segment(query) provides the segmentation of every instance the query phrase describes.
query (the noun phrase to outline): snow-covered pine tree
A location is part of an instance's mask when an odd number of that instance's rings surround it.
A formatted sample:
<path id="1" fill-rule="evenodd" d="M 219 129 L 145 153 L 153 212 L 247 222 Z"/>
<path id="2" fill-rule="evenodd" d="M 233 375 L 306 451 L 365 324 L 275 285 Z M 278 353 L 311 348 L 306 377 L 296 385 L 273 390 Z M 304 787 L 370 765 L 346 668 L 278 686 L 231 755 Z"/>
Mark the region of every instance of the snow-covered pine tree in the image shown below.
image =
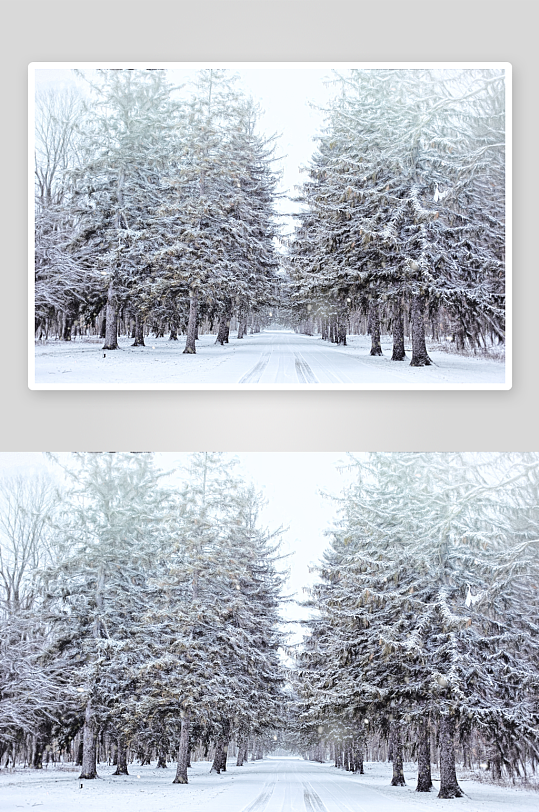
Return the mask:
<path id="1" fill-rule="evenodd" d="M 400 500 L 374 468 L 367 474 L 367 467 L 363 465 L 356 486 L 351 488 L 342 500 L 342 520 L 331 533 L 331 546 L 319 571 L 323 583 L 314 586 L 312 603 L 321 615 L 315 620 L 318 632 L 313 639 L 315 643 L 314 654 L 309 645 L 309 660 L 316 661 L 315 676 L 309 679 L 310 689 L 316 699 L 310 711 L 339 719 L 350 713 L 355 721 L 354 737 L 363 738 L 366 719 L 372 732 L 377 728 L 386 735 L 391 733 L 393 747 L 394 785 L 403 784 L 400 726 L 410 709 L 414 694 L 411 667 L 405 655 L 390 657 L 395 628 L 406 628 L 408 619 L 403 610 L 402 595 L 407 593 L 414 576 L 410 566 L 409 551 L 399 548 L 391 532 Z M 381 527 L 362 511 L 356 511 L 360 493 L 367 506 L 367 494 L 384 504 L 385 526 Z M 358 524 L 357 515 L 364 524 Z"/>
<path id="2" fill-rule="evenodd" d="M 335 175 L 331 172 L 333 143 L 331 134 L 320 140 L 319 148 L 313 157 L 310 169 L 310 180 L 304 183 L 301 196 L 297 200 L 306 207 L 297 214 L 300 224 L 291 242 L 287 259 L 290 270 L 290 299 L 292 307 L 299 312 L 299 319 L 309 321 L 316 316 L 322 321 L 322 336 L 338 343 L 346 344 L 347 318 L 357 283 L 357 269 L 349 267 L 349 252 L 342 247 L 350 226 L 348 214 L 342 214 L 335 202 Z M 340 185 L 337 192 L 338 197 L 343 196 Z"/>
<path id="3" fill-rule="evenodd" d="M 524 612 L 521 601 L 522 585 L 517 582 L 523 571 L 522 564 L 511 550 L 513 537 L 518 527 L 508 488 L 512 480 L 518 482 L 520 510 L 523 502 L 521 467 L 512 472 L 506 455 L 502 455 L 477 463 L 467 458 L 416 454 L 410 462 L 423 485 L 408 502 L 415 514 L 424 516 L 422 526 L 415 529 L 412 540 L 414 560 L 421 562 L 428 580 L 437 585 L 430 595 L 423 592 L 423 600 L 414 607 L 415 627 L 425 640 L 431 694 L 440 714 L 441 742 L 445 745 L 441 754 L 442 797 L 458 794 L 451 743 L 455 722 L 459 720 L 463 731 L 473 726 L 497 739 L 500 748 L 519 752 L 518 739 L 536 747 L 529 723 L 533 716 L 533 690 L 530 676 L 536 656 L 532 618 Z M 415 599 L 421 596 L 416 588 Z"/>
<path id="4" fill-rule="evenodd" d="M 425 344 L 425 318 L 427 305 L 431 316 L 442 310 L 452 321 L 452 332 L 476 346 L 487 334 L 503 340 L 504 150 L 504 83 L 503 70 L 478 71 L 388 70 L 353 70 L 339 77 L 341 91 L 329 109 L 327 131 L 320 140 L 320 149 L 311 166 L 312 181 L 304 185 L 303 201 L 309 207 L 290 252 L 297 300 L 314 297 L 319 308 L 328 295 L 370 310 L 371 333 L 376 337 L 378 326 L 377 308 L 383 304 L 395 335 L 394 360 L 404 359 L 402 307 L 408 307 L 412 326 L 412 365 L 430 364 Z M 372 352 L 379 352 L 376 340 Z"/>
<path id="5" fill-rule="evenodd" d="M 272 140 L 261 138 L 256 132 L 257 108 L 237 87 L 236 78 L 224 70 L 207 69 L 198 73 L 180 123 L 179 146 L 172 160 L 163 199 L 153 213 L 157 247 L 153 259 L 157 272 L 153 295 L 169 302 L 189 300 L 185 353 L 196 353 L 197 326 L 202 314 L 218 324 L 217 343 L 227 342 L 230 318 L 235 312 L 241 325 L 240 338 L 245 330 L 247 310 L 256 310 L 264 304 L 271 303 L 278 265 L 273 241 L 276 231 L 273 206 L 277 178 L 270 165 L 273 159 Z"/>
<path id="6" fill-rule="evenodd" d="M 258 312 L 261 308 L 277 304 L 276 292 L 279 282 L 278 271 L 279 265 L 275 244 L 277 233 L 275 205 L 278 176 L 272 169 L 275 137 L 263 138 L 257 134 L 256 127 L 259 110 L 248 97 L 238 109 L 236 126 L 231 128 L 229 145 L 231 165 L 228 171 L 230 182 L 228 194 L 228 220 L 224 227 L 228 236 L 225 250 L 229 265 L 228 276 L 217 297 L 220 302 L 217 308 L 219 321 L 217 341 L 221 344 L 227 340 L 229 315 L 234 312 L 238 322 L 238 337 L 242 338 L 246 331 L 248 315 Z"/>
<path id="7" fill-rule="evenodd" d="M 423 596 L 414 607 L 414 632 L 406 642 L 410 647 L 419 638 L 426 658 L 432 705 L 439 715 L 441 750 L 441 798 L 460 794 L 454 770 L 453 732 L 458 722 L 462 736 L 473 727 L 495 743 L 507 764 L 518 759 L 524 742 L 532 751 L 537 749 L 537 738 L 534 732 L 534 664 L 537 660 L 533 613 L 526 613 L 522 603 L 523 593 L 534 596 L 532 585 L 536 569 L 527 544 L 522 548 L 515 543 L 520 513 L 526 503 L 532 510 L 536 497 L 525 493 L 524 477 L 537 470 L 537 459 L 527 467 L 505 455 L 491 455 L 479 462 L 467 455 L 416 455 L 412 459 L 419 481 L 425 483 L 409 501 L 414 513 L 424 516 L 422 526 L 416 528 L 411 540 L 414 557 L 436 587 L 429 596 L 426 584 L 417 583 L 412 602 Z M 511 491 L 512 482 L 519 495 L 517 502 Z M 531 573 L 521 581 L 524 571 Z"/>
<path id="8" fill-rule="evenodd" d="M 171 99 L 171 89 L 162 70 L 111 70 L 99 70 L 96 80 L 87 77 L 91 93 L 83 123 L 85 138 L 84 158 L 71 173 L 73 185 L 69 207 L 77 225 L 72 244 L 72 251 L 82 251 L 85 256 L 85 264 L 99 270 L 106 290 L 106 331 L 104 349 L 117 349 L 117 322 L 119 309 L 126 305 L 135 321 L 135 345 L 143 345 L 142 316 L 139 299 L 150 277 L 149 234 L 149 214 L 161 195 L 160 178 L 175 151 L 178 103 Z"/>
<path id="9" fill-rule="evenodd" d="M 71 669 L 69 659 L 56 646 L 56 641 L 44 618 L 42 595 L 39 587 L 38 570 L 51 563 L 51 546 L 50 529 L 55 507 L 55 495 L 52 481 L 45 477 L 35 477 L 31 481 L 26 478 L 5 478 L 0 485 L 0 754 L 27 736 L 34 736 L 32 763 L 35 768 L 41 768 L 41 757 L 53 725 L 58 725 L 63 714 L 74 700 L 69 683 Z"/>
<path id="10" fill-rule="evenodd" d="M 62 516 L 55 533 L 57 563 L 43 570 L 47 617 L 54 626 L 56 636 L 62 638 L 62 647 L 76 663 L 74 678 L 84 704 L 84 745 L 81 778 L 96 778 L 96 727 L 99 720 L 103 721 L 125 700 L 121 691 L 130 692 L 128 672 L 133 645 L 135 622 L 145 608 L 149 577 L 162 548 L 162 537 L 166 532 L 170 514 L 166 490 L 159 486 L 160 475 L 148 454 L 104 453 L 77 454 L 64 468 L 67 482 L 62 505 Z"/>
<path id="11" fill-rule="evenodd" d="M 441 782 L 440 797 L 455 797 L 461 793 L 455 773 L 455 735 L 457 724 L 463 738 L 474 728 L 493 743 L 498 759 L 514 769 L 525 745 L 533 753 L 538 744 L 534 732 L 537 652 L 534 580 L 536 576 L 536 495 L 537 459 L 513 459 L 505 455 L 475 455 L 401 453 L 371 455 L 369 461 L 357 460 L 358 480 L 343 499 L 342 519 L 335 531 L 322 585 L 315 587 L 314 598 L 321 615 L 303 658 L 310 664 L 303 680 L 308 713 L 340 717 L 346 709 L 369 715 L 382 729 L 392 717 L 417 731 L 419 762 L 418 790 L 428 789 L 431 783 L 426 734 L 429 719 L 439 725 Z M 531 613 L 523 604 L 530 601 Z"/>
<path id="12" fill-rule="evenodd" d="M 229 526 L 228 548 L 231 552 L 233 560 L 242 562 L 242 570 L 231 574 L 235 589 L 230 596 L 229 621 L 233 631 L 230 640 L 235 649 L 236 666 L 242 674 L 241 690 L 234 699 L 232 708 L 234 712 L 234 728 L 247 737 L 247 732 L 261 738 L 276 727 L 276 720 L 281 718 L 286 698 L 283 693 L 284 669 L 279 656 L 279 649 L 284 640 L 279 612 L 282 596 L 283 576 L 277 570 L 280 530 L 270 532 L 259 527 L 258 515 L 261 499 L 252 486 L 244 485 L 239 492 L 234 521 Z"/>
<path id="13" fill-rule="evenodd" d="M 160 573 L 154 582 L 155 600 L 139 623 L 137 648 L 145 654 L 138 669 L 132 671 L 137 685 L 136 715 L 138 719 L 157 718 L 170 722 L 179 721 L 178 760 L 174 783 L 187 783 L 187 768 L 190 733 L 194 726 L 211 731 L 217 740 L 221 753 L 233 725 L 245 729 L 272 725 L 281 700 L 280 687 L 282 680 L 277 652 L 281 639 L 277 624 L 277 606 L 280 581 L 273 568 L 271 538 L 256 528 L 256 497 L 230 472 L 231 463 L 220 455 L 206 452 L 192 455 L 187 480 L 178 495 L 176 526 Z"/>
<path id="14" fill-rule="evenodd" d="M 539 754 L 537 702 L 539 647 L 537 637 L 538 529 L 537 494 L 539 479 L 539 455 L 530 453 L 497 455 L 494 461 L 484 460 L 475 496 L 473 490 L 466 498 L 479 502 L 481 509 L 475 524 L 470 523 L 452 553 L 453 567 L 469 575 L 465 602 L 469 613 L 472 633 L 471 652 L 465 654 L 474 667 L 473 693 L 461 717 L 460 730 L 467 736 L 474 727 L 488 743 L 493 776 L 499 778 L 503 766 L 509 775 L 526 768 L 527 759 L 536 760 Z M 476 648 L 482 651 L 481 666 L 477 667 Z"/>

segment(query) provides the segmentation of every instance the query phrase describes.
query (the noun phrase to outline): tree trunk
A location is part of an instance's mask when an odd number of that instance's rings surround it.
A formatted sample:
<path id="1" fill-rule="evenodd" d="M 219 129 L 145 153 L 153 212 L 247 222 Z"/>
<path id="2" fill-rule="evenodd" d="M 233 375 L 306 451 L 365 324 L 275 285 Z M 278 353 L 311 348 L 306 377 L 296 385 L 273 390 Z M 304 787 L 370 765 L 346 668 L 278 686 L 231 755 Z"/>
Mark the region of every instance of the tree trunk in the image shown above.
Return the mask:
<path id="1" fill-rule="evenodd" d="M 170 320 L 170 330 L 169 341 L 177 341 L 178 339 L 177 328 L 178 330 L 178 323 L 176 315 L 173 315 Z"/>
<path id="2" fill-rule="evenodd" d="M 381 356 L 382 354 L 380 335 L 380 325 L 379 308 L 377 303 L 371 299 L 369 306 L 369 330 L 371 337 L 371 346 L 370 355 L 375 356 Z"/>
<path id="3" fill-rule="evenodd" d="M 321 336 L 322 340 L 327 340 L 328 338 L 328 323 L 326 318 L 323 318 L 321 322 Z"/>
<path id="4" fill-rule="evenodd" d="M 441 717 L 440 724 L 440 789 L 438 797 L 446 799 L 458 797 L 462 797 L 463 793 L 458 784 L 455 766 L 454 734 L 455 730 L 455 721 L 453 716 L 446 715 Z"/>
<path id="5" fill-rule="evenodd" d="M 106 316 L 104 316 L 101 322 L 100 333 L 99 337 L 102 339 L 106 339 Z"/>
<path id="6" fill-rule="evenodd" d="M 189 354 L 196 354 L 196 347 L 195 343 L 197 336 L 197 315 L 198 295 L 195 293 L 190 293 L 190 305 L 186 344 L 185 348 L 183 352 Z"/>
<path id="7" fill-rule="evenodd" d="M 167 754 L 166 748 L 162 745 L 158 745 L 158 755 L 157 768 L 167 768 L 166 758 Z"/>
<path id="8" fill-rule="evenodd" d="M 393 336 L 393 351 L 391 360 L 396 361 L 401 361 L 406 359 L 404 344 L 404 328 L 402 308 L 402 303 L 399 297 L 395 302 L 393 308 L 393 322 L 392 326 Z"/>
<path id="9" fill-rule="evenodd" d="M 189 743 L 190 721 L 190 713 L 186 712 L 182 718 L 181 723 L 180 740 L 178 752 L 178 760 L 176 774 L 173 783 L 186 784 L 188 783 L 187 769 L 188 763 Z"/>
<path id="10" fill-rule="evenodd" d="M 76 761 L 76 766 L 82 766 L 83 762 L 83 741 L 82 738 L 78 745 Z"/>
<path id="11" fill-rule="evenodd" d="M 415 294 L 412 299 L 412 353 L 411 366 L 418 366 L 431 365 L 431 361 L 427 353 L 425 341 L 424 309 L 425 305 L 425 300 L 423 296 Z"/>
<path id="12" fill-rule="evenodd" d="M 429 792 L 433 785 L 431 778 L 430 741 L 430 731 L 428 719 L 424 719 L 419 728 L 418 733 L 418 777 L 416 791 L 421 792 Z"/>
<path id="13" fill-rule="evenodd" d="M 501 779 L 502 774 L 501 769 L 501 758 L 499 754 L 495 754 L 492 758 L 491 763 L 492 775 L 493 779 L 497 780 Z"/>
<path id="14" fill-rule="evenodd" d="M 238 738 L 238 748 L 236 766 L 243 766 L 246 754 L 246 749 L 248 742 L 248 738 L 244 730 L 240 727 Z"/>
<path id="15" fill-rule="evenodd" d="M 135 318 L 135 333 L 133 347 L 141 346 L 145 346 L 143 330 L 143 320 L 137 312 Z"/>
<path id="16" fill-rule="evenodd" d="M 221 734 L 218 738 L 216 744 L 214 760 L 212 765 L 211 772 L 215 771 L 219 774 L 221 770 L 226 772 L 226 763 L 229 740 L 230 732 L 230 725 L 229 721 L 225 719 L 222 723 L 222 730 Z"/>
<path id="17" fill-rule="evenodd" d="M 347 346 L 346 335 L 347 337 L 347 322 L 345 317 L 341 316 L 337 323 L 337 343 L 340 345 Z"/>
<path id="18" fill-rule="evenodd" d="M 118 349 L 117 336 L 117 307 L 113 281 L 111 280 L 109 284 L 106 311 L 106 319 L 105 342 L 103 349 L 112 350 Z"/>
<path id="19" fill-rule="evenodd" d="M 43 733 L 38 733 L 35 738 L 35 744 L 33 756 L 32 765 L 34 769 L 42 769 L 43 765 L 43 753 L 45 745 L 47 738 Z"/>
<path id="20" fill-rule="evenodd" d="M 344 745 L 344 767 L 346 771 L 351 771 L 352 766 L 351 763 L 352 759 L 351 744 L 349 740 L 347 740 Z"/>
<path id="21" fill-rule="evenodd" d="M 394 786 L 406 786 L 403 771 L 403 751 L 401 737 L 400 721 L 393 721 L 391 725 L 392 752 L 393 774 L 391 785 Z"/>
<path id="22" fill-rule="evenodd" d="M 228 343 L 228 335 L 229 329 L 226 314 L 220 318 L 219 323 L 218 333 L 216 339 L 216 344 L 224 345 L 224 343 Z"/>
<path id="23" fill-rule="evenodd" d="M 85 779 L 95 779 L 97 775 L 96 748 L 96 734 L 94 717 L 90 699 L 87 703 L 85 713 L 85 719 L 83 733 L 83 753 L 81 774 L 78 778 Z"/>
<path id="24" fill-rule="evenodd" d="M 247 331 L 247 317 L 242 311 L 238 315 L 238 329 L 237 338 L 242 340 Z"/>
<path id="25" fill-rule="evenodd" d="M 216 743 L 214 758 L 210 772 L 217 772 L 219 775 L 221 771 L 226 771 L 226 760 L 227 756 L 228 742 L 225 737 L 219 737 Z"/>
<path id="26" fill-rule="evenodd" d="M 66 341 L 71 341 L 71 335 L 73 320 L 69 316 L 65 315 L 64 320 L 63 339 Z"/>
<path id="27" fill-rule="evenodd" d="M 112 775 L 118 776 L 123 775 L 128 775 L 127 760 L 127 748 L 125 740 L 123 736 L 119 736 L 117 741 L 116 762 L 117 769 Z"/>
<path id="28" fill-rule="evenodd" d="M 354 741 L 353 754 L 354 768 L 354 772 L 361 774 L 364 774 L 364 740 L 361 734 Z"/>

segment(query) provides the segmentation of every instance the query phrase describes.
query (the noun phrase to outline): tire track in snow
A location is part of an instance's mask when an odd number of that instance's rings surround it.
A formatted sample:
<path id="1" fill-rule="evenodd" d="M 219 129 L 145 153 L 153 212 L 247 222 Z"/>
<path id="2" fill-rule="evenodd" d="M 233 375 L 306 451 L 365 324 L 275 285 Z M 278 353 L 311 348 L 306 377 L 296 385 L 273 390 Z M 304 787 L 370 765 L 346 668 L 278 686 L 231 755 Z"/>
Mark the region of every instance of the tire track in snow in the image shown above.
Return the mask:
<path id="1" fill-rule="evenodd" d="M 326 807 L 318 795 L 314 790 L 310 784 L 303 782 L 304 790 L 304 801 L 306 809 L 312 812 L 328 812 Z"/>
<path id="2" fill-rule="evenodd" d="M 290 800 L 291 790 L 290 779 L 285 785 L 285 789 L 284 798 L 281 810 L 281 812 L 290 812 L 291 807 L 290 804 Z"/>
<path id="3" fill-rule="evenodd" d="M 239 384 L 247 383 L 258 383 L 269 361 L 271 353 L 267 352 L 264 356 L 263 355 L 254 367 L 240 379 Z"/>
<path id="4" fill-rule="evenodd" d="M 348 376 L 340 370 L 337 372 L 334 367 L 334 358 L 326 351 L 317 350 L 311 361 L 316 364 L 317 370 L 316 374 L 318 378 L 317 382 L 338 383 L 353 383 L 354 379 Z M 322 380 L 326 377 L 327 381 Z"/>
<path id="5" fill-rule="evenodd" d="M 299 353 L 295 353 L 295 368 L 298 379 L 300 383 L 318 383 L 317 379 L 313 373 L 310 367 Z"/>
<path id="6" fill-rule="evenodd" d="M 346 796 L 346 800 L 349 800 L 345 793 L 336 776 L 327 776 L 325 784 L 325 791 L 332 796 L 335 800 L 341 812 L 364 812 L 365 809 L 363 805 L 358 806 L 356 801 L 353 809 L 343 800 L 342 796 Z M 359 783 L 355 786 L 361 786 Z"/>
<path id="7" fill-rule="evenodd" d="M 267 782 L 264 786 L 262 793 L 240 812 L 262 812 L 266 807 L 273 792 L 275 784 L 273 783 Z"/>

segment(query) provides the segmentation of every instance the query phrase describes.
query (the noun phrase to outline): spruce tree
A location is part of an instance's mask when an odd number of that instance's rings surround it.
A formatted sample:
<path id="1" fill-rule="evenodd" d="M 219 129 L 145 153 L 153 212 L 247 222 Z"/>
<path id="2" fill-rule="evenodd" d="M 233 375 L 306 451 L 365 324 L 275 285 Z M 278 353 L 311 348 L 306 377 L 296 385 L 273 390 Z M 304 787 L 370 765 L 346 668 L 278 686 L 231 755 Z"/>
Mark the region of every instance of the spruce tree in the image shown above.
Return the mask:
<path id="1" fill-rule="evenodd" d="M 84 742 L 81 778 L 96 778 L 96 730 L 99 720 L 103 720 L 121 699 L 122 686 L 128 687 L 126 672 L 132 647 L 135 620 L 144 608 L 148 577 L 160 548 L 160 537 L 166 531 L 167 507 L 166 491 L 158 487 L 159 474 L 153 467 L 150 455 L 122 453 L 89 453 L 76 455 L 65 468 L 68 481 L 63 501 L 63 515 L 57 527 L 57 564 L 44 570 L 43 577 L 46 593 L 47 616 L 64 648 L 78 664 L 76 679 L 84 704 Z"/>
<path id="2" fill-rule="evenodd" d="M 160 570 L 153 581 L 154 597 L 138 625 L 137 644 L 141 657 L 132 670 L 137 689 L 136 715 L 139 720 L 150 718 L 179 723 L 179 738 L 177 768 L 174 783 L 187 783 L 187 767 L 190 733 L 195 727 L 213 731 L 220 753 L 214 769 L 222 770 L 225 745 L 235 723 L 245 736 L 245 730 L 261 730 L 271 726 L 280 707 L 282 678 L 277 649 L 281 642 L 277 615 L 280 581 L 272 563 L 275 552 L 269 536 L 259 529 L 256 522 L 257 496 L 230 472 L 231 463 L 219 455 L 206 452 L 192 455 L 185 482 L 177 496 L 176 520 Z"/>
<path id="3" fill-rule="evenodd" d="M 321 612 L 302 657 L 300 677 L 304 719 L 339 718 L 346 711 L 367 717 L 398 742 L 398 726 L 403 724 L 418 737 L 419 768 L 418 791 L 428 790 L 431 784 L 427 745 L 428 723 L 439 724 L 441 778 L 440 797 L 458 797 L 461 793 L 455 770 L 455 737 L 457 728 L 464 739 L 474 728 L 493 742 L 498 760 L 517 770 L 524 746 L 535 752 L 538 740 L 534 733 L 537 649 L 534 632 L 535 614 L 525 609 L 523 599 L 535 607 L 536 533 L 535 503 L 537 459 L 494 455 L 400 453 L 370 455 L 369 461 L 356 460 L 358 479 L 342 500 L 342 519 L 332 533 L 332 547 L 321 570 L 322 583 L 313 590 L 313 604 Z"/>
<path id="4" fill-rule="evenodd" d="M 142 318 L 139 299 L 150 277 L 150 259 L 148 254 L 149 214 L 160 194 L 160 176 L 168 166 L 176 139 L 177 103 L 172 101 L 164 70 L 99 70 L 96 80 L 87 79 L 91 93 L 84 120 L 84 151 L 78 165 L 71 173 L 73 186 L 69 208 L 76 219 L 76 230 L 71 242 L 71 252 L 81 252 L 85 265 L 99 270 L 106 293 L 106 331 L 104 349 L 117 350 L 117 325 L 119 309 L 127 306 L 136 323 L 135 344 L 143 345 Z"/>
<path id="5" fill-rule="evenodd" d="M 301 199 L 308 208 L 299 214 L 302 223 L 291 246 L 292 283 L 298 305 L 308 298 L 324 318 L 336 299 L 369 313 L 374 343 L 370 354 L 378 354 L 378 312 L 382 307 L 394 333 L 394 360 L 404 359 L 402 309 L 407 308 L 412 326 L 412 365 L 429 365 L 425 342 L 425 318 L 446 314 L 458 343 L 476 346 L 490 336 L 503 341 L 504 308 L 503 223 L 504 179 L 504 80 L 502 70 L 437 71 L 433 70 L 371 69 L 336 75 L 339 89 L 328 111 L 326 128 L 310 167 L 311 180 L 305 183 Z"/>
<path id="6" fill-rule="evenodd" d="M 270 166 L 273 159 L 272 138 L 266 140 L 256 133 L 257 108 L 238 88 L 236 78 L 223 70 L 208 69 L 198 73 L 180 123 L 177 151 L 171 156 L 170 168 L 164 185 L 162 202 L 154 210 L 153 224 L 156 247 L 152 261 L 157 273 L 152 294 L 170 302 L 188 300 L 189 306 L 184 308 L 187 334 L 185 353 L 196 353 L 197 326 L 202 314 L 218 324 L 217 343 L 227 343 L 231 315 L 235 314 L 240 324 L 240 338 L 245 333 L 247 314 L 273 301 L 278 265 L 273 241 L 276 235 L 275 214 L 273 207 L 277 177 Z"/>

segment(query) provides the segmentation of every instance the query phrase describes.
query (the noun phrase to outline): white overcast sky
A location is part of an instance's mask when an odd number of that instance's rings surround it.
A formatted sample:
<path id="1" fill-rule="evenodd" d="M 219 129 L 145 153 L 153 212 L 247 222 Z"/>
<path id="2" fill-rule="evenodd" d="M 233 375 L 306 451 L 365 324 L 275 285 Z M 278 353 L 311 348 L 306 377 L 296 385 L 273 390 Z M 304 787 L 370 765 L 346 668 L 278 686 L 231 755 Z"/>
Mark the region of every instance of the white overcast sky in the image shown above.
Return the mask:
<path id="1" fill-rule="evenodd" d="M 262 492 L 267 503 L 261 512 L 260 523 L 272 531 L 282 525 L 287 528 L 282 540 L 282 553 L 291 555 L 282 565 L 290 570 L 289 592 L 294 593 L 299 601 L 306 597 L 303 588 L 313 582 L 315 575 L 309 572 L 309 566 L 319 561 L 327 545 L 324 533 L 337 515 L 334 501 L 321 497 L 320 490 L 338 496 L 350 479 L 350 473 L 339 472 L 336 466 L 341 462 L 346 462 L 346 453 L 312 452 L 240 452 L 229 456 L 238 458 L 242 474 Z M 0 477 L 9 477 L 19 474 L 35 475 L 50 465 L 41 452 L 0 452 Z M 154 455 L 156 464 L 166 470 L 187 461 L 188 453 L 158 452 Z M 291 619 L 305 616 L 305 610 L 291 605 L 285 611 L 286 616 Z"/>
<path id="2" fill-rule="evenodd" d="M 281 136 L 278 140 L 275 154 L 282 159 L 274 167 L 283 172 L 281 190 L 292 196 L 296 194 L 294 187 L 302 183 L 306 176 L 300 173 L 300 166 L 308 163 L 317 145 L 312 139 L 323 128 L 324 116 L 322 110 L 311 108 L 311 103 L 323 108 L 334 92 L 323 80 L 331 77 L 333 63 L 319 64 L 315 67 L 302 67 L 300 62 L 296 67 L 279 68 L 276 62 L 274 67 L 258 67 L 242 68 L 240 63 L 230 66 L 231 72 L 238 74 L 247 93 L 260 103 L 263 112 L 259 124 L 259 131 L 269 136 L 276 133 Z M 51 68 L 35 68 L 36 88 L 69 86 L 75 79 L 72 69 L 57 67 Z M 197 69 L 181 67 L 169 70 L 172 83 L 180 84 L 192 77 Z M 279 202 L 278 207 L 283 214 L 297 211 L 298 204 L 284 200 Z M 290 230 L 288 221 L 285 230 Z"/>

